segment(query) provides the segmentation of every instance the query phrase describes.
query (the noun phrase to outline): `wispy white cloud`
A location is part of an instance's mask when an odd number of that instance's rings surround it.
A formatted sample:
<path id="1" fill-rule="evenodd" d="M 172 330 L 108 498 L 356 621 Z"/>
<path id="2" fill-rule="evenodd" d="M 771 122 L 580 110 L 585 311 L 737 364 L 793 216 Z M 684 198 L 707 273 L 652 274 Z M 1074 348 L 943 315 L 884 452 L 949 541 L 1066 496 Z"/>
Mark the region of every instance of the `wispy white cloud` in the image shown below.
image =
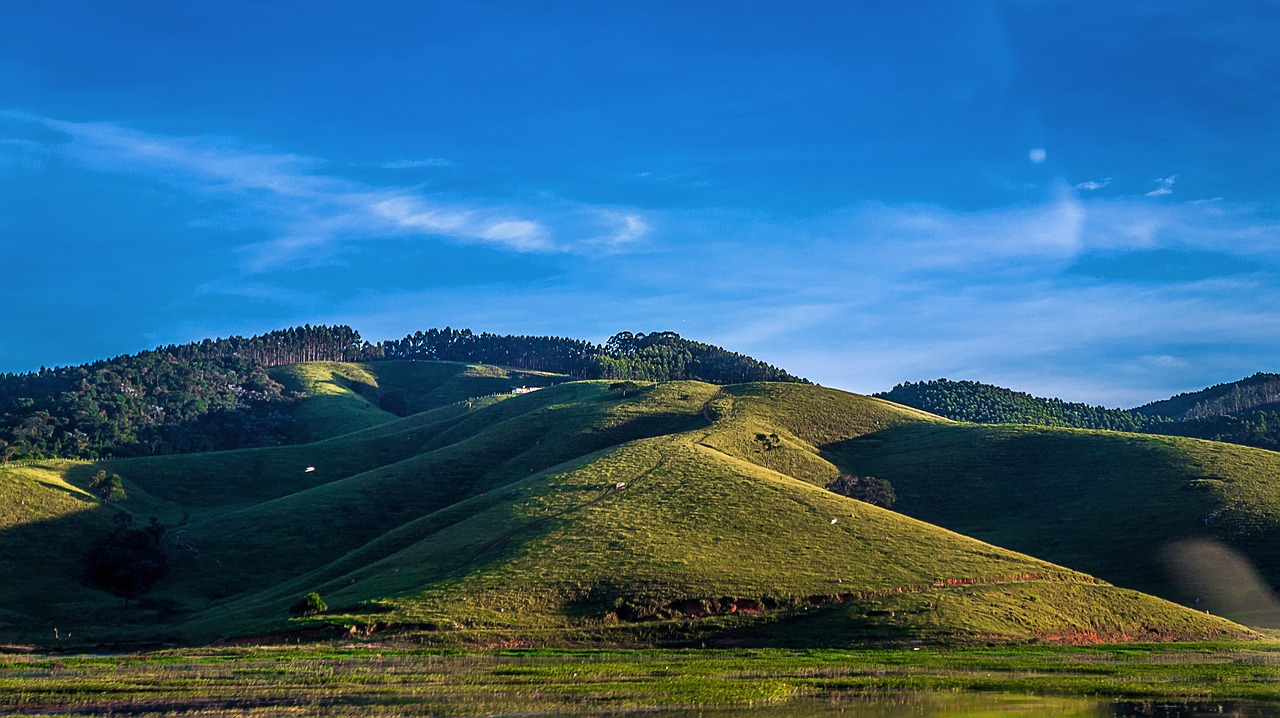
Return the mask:
<path id="1" fill-rule="evenodd" d="M 1073 189 L 1088 191 L 1095 191 L 1103 188 L 1111 184 L 1112 178 L 1108 177 L 1101 180 L 1091 180 L 1079 183 L 1073 186 Z"/>
<path id="2" fill-rule="evenodd" d="M 452 164 L 449 160 L 442 158 L 428 158 L 419 160 L 405 159 L 384 162 L 377 165 L 383 169 L 389 169 L 393 170 L 404 169 L 411 169 L 429 167 L 444 167 Z"/>
<path id="3" fill-rule="evenodd" d="M 1173 193 L 1173 186 L 1177 180 L 1177 175 L 1171 175 L 1166 177 L 1161 177 L 1154 180 L 1159 186 L 1155 189 L 1144 194 L 1148 197 L 1156 197 L 1169 195 Z"/>
<path id="4" fill-rule="evenodd" d="M 609 211 L 600 213 L 599 219 L 604 226 L 601 232 L 592 238 L 591 243 L 596 246 L 606 250 L 614 250 L 621 249 L 635 242 L 650 233 L 650 226 L 640 214 L 632 212 Z"/>
<path id="5" fill-rule="evenodd" d="M 1079 252 L 1084 241 L 1082 233 L 1086 214 L 1080 201 L 1068 192 L 1059 192 L 1052 202 L 965 212 L 927 205 L 901 206 L 870 204 L 853 208 L 849 218 L 852 230 L 864 235 L 868 246 L 864 250 L 880 257 L 886 264 L 916 270 L 946 270 L 978 265 L 1007 266 L 1027 261 L 1069 260 Z"/>
<path id="6" fill-rule="evenodd" d="M 372 186 L 326 171 L 326 162 L 321 158 L 250 147 L 226 138 L 165 136 L 108 123 L 75 122 L 11 114 L 5 115 L 61 133 L 63 141 L 44 146 L 46 153 L 89 170 L 146 175 L 189 194 L 222 199 L 239 209 L 231 225 L 265 231 L 270 238 L 241 246 L 245 271 L 256 272 L 335 262 L 350 251 L 380 237 L 423 236 L 494 247 L 517 252 L 596 252 L 601 240 L 597 232 L 583 229 L 584 225 L 611 224 L 624 217 L 614 241 L 634 241 L 644 235 L 647 225 L 637 212 L 557 201 L 538 206 L 503 205 L 485 201 L 434 197 L 412 188 Z M 383 167 L 440 166 L 442 159 L 387 162 Z M 217 222 L 203 217 L 192 222 Z"/>

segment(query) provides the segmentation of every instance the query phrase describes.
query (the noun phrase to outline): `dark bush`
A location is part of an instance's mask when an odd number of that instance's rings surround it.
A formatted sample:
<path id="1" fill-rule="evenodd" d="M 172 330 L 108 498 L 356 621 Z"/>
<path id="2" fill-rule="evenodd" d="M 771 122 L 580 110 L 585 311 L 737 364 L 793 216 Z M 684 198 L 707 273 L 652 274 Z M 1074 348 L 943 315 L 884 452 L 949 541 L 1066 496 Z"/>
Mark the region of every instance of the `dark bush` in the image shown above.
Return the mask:
<path id="1" fill-rule="evenodd" d="M 153 517 L 145 528 L 131 528 L 132 516 L 122 511 L 115 516 L 115 529 L 102 540 L 89 554 L 86 575 L 90 583 L 128 601 L 148 591 L 170 571 L 164 548 L 165 527 Z"/>
<path id="2" fill-rule="evenodd" d="M 869 476 L 862 477 L 847 474 L 843 474 L 830 482 L 827 488 L 835 493 L 886 508 L 890 508 L 896 500 L 896 496 L 892 486 L 887 480 Z"/>

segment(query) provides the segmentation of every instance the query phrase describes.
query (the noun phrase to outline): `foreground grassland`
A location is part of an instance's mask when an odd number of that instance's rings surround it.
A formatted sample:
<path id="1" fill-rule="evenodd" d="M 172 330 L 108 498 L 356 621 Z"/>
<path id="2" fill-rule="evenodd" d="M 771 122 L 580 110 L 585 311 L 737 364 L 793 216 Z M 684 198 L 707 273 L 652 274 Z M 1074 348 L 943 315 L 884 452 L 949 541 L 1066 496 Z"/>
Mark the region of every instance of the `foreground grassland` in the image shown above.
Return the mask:
<path id="1" fill-rule="evenodd" d="M 1039 646 L 958 650 L 912 649 L 840 651 L 835 650 L 443 651 L 406 650 L 387 646 L 317 646 L 203 649 L 109 656 L 0 656 L 0 715 L 112 712 L 133 715 L 470 715 L 548 712 L 600 712 L 675 707 L 731 707 L 836 704 L 888 697 L 898 704 L 929 703 L 931 696 L 977 692 L 1168 701 L 1276 700 L 1280 693 L 1280 644 L 1256 643 L 1146 644 L 1087 648 Z M 1071 704 L 1046 703 L 1068 714 Z"/>

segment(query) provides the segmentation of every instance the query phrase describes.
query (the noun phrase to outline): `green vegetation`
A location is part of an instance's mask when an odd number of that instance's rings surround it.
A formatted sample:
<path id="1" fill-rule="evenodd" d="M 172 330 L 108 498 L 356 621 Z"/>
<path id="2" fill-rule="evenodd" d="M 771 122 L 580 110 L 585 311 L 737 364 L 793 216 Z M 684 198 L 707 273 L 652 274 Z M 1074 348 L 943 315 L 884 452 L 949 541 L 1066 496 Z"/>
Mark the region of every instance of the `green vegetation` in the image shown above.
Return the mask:
<path id="1" fill-rule="evenodd" d="M 608 713 L 616 711 L 700 706 L 699 715 L 741 715 L 749 707 L 773 707 L 765 716 L 801 716 L 847 714 L 886 716 L 933 715 L 971 716 L 1099 715 L 1101 699 L 1138 701 L 1120 714 L 1151 714 L 1175 701 L 1213 701 L 1204 709 L 1234 715 L 1270 715 L 1275 705 L 1235 706 L 1229 702 L 1243 698 L 1274 702 L 1280 655 L 1275 644 L 1134 644 L 1117 647 L 1028 646 L 958 650 L 913 649 L 809 650 L 656 650 L 622 651 L 561 650 L 435 651 L 383 645 L 367 648 L 350 645 L 183 650 L 105 657 L 0 655 L 0 712 L 55 714 L 126 712 L 131 715 L 466 715 L 546 713 Z"/>
<path id="2" fill-rule="evenodd" d="M 99 461 L 10 462 L 0 473 L 0 631 L 5 643 L 69 650 L 166 644 L 264 643 L 274 647 L 206 647 L 103 658 L 0 655 L 0 713 L 123 710 L 143 716 L 211 710 L 421 714 L 624 709 L 678 705 L 779 705 L 924 691 L 991 690 L 1147 698 L 1273 697 L 1280 650 L 1240 624 L 1140 592 L 1150 591 L 1258 625 L 1273 625 L 1264 590 L 1214 604 L 1213 584 L 1243 585 L 1223 546 L 1249 559 L 1267 582 L 1280 575 L 1280 453 L 1191 439 L 1060 428 L 960 424 L 890 402 L 798 383 L 715 385 L 701 382 L 577 381 L 539 372 L 442 361 L 312 362 L 271 369 L 270 378 L 295 397 L 290 419 L 311 443 Z M 1162 558 L 1200 582 L 1176 582 L 1159 568 Z M 512 396 L 517 385 L 541 389 Z"/>
<path id="3" fill-rule="evenodd" d="M 349 326 L 307 326 L 247 338 L 237 337 L 166 347 L 84 365 L 0 376 L 0 466 L 15 458 L 75 457 L 88 459 L 185 453 L 298 443 L 352 431 L 455 401 L 516 387 L 505 380 L 532 377 L 531 386 L 545 386 L 554 375 L 651 381 L 694 379 L 717 383 L 770 380 L 799 381 L 782 370 L 721 348 L 687 340 L 673 333 L 618 334 L 603 345 L 565 338 L 501 336 L 448 329 L 419 332 L 402 340 L 368 344 Z M 465 362 L 441 365 L 428 390 L 401 380 L 403 361 Z M 494 370 L 488 391 L 476 391 L 481 381 L 450 381 L 455 374 L 484 372 L 475 362 L 516 368 Z"/>
<path id="4" fill-rule="evenodd" d="M 1040 397 L 978 382 L 940 380 L 918 383 L 906 382 L 876 396 L 956 420 L 980 423 L 1004 423 L 1142 432 L 1200 438 L 1280 451 L 1280 376 L 1261 373 L 1240 381 L 1217 386 L 1128 410 L 1113 409 Z"/>
<path id="5" fill-rule="evenodd" d="M 1153 416 L 1161 416 L 1177 419 L 1200 419 L 1226 415 L 1241 415 L 1251 411 L 1265 408 L 1280 409 L 1280 375 L 1261 372 L 1242 380 L 1213 386 L 1200 391 L 1180 394 L 1169 399 L 1155 402 L 1139 407 L 1136 411 Z"/>
<path id="6" fill-rule="evenodd" d="M 401 340 L 384 342 L 378 346 L 381 358 L 482 363 L 558 373 L 586 379 L 626 379 L 638 381 L 698 380 L 718 384 L 764 381 L 803 381 L 774 366 L 722 348 L 685 339 L 672 332 L 637 333 L 621 332 L 610 338 L 604 345 L 557 337 L 502 336 L 485 333 L 475 334 L 468 330 L 446 329 L 414 333 Z"/>
<path id="7" fill-rule="evenodd" d="M 1033 396 L 1029 394 L 978 382 L 939 380 L 924 382 L 906 382 L 875 396 L 956 420 L 980 423 L 1005 423 L 1128 431 L 1150 431 L 1153 427 L 1168 423 L 1167 417 L 1149 415 L 1135 410 L 1114 409 Z"/>
<path id="8" fill-rule="evenodd" d="M 0 613 L 0 629 L 15 639 L 46 642 L 54 627 L 82 642 L 205 642 L 229 636 L 312 630 L 354 630 L 361 635 L 405 634 L 438 645 L 557 645 L 579 641 L 617 645 L 852 645 L 889 640 L 1035 640 L 1069 642 L 1250 636 L 1246 629 L 1039 559 L 1006 550 L 825 490 L 841 473 L 887 478 L 905 495 L 895 472 L 851 467 L 840 452 L 902 432 L 972 430 L 881 400 L 795 383 L 718 386 L 699 382 L 637 383 L 625 396 L 607 381 L 564 382 L 532 393 L 455 401 L 399 419 L 387 412 L 363 428 L 309 444 L 171 456 L 0 470 L 21 495 L 48 497 L 55 510 L 41 519 L 18 511 L 3 537 L 31 552 L 11 558 L 5 578 L 44 572 L 41 581 L 0 581 L 0 601 L 21 613 Z M 313 425 L 335 432 L 354 405 L 394 391 L 415 409 L 463 395 L 470 382 L 511 382 L 513 370 L 423 362 L 382 362 L 365 365 L 316 363 L 276 372 L 312 395 Z M 97 471 L 123 475 L 128 497 L 114 504 L 139 518 L 155 516 L 167 526 L 162 546 L 170 573 L 124 608 L 106 592 L 80 582 L 89 548 L 72 537 L 107 534 L 111 520 L 86 491 Z M 324 596 L 325 611 L 290 619 L 290 611 L 308 592 Z M 84 501 L 51 501 L 65 485 Z M 49 560 L 50 548 L 69 554 L 62 562 Z M 522 383 L 556 377 L 525 374 Z"/>
<path id="9" fill-rule="evenodd" d="M 123 479 L 117 474 L 108 475 L 105 471 L 100 470 L 93 475 L 90 481 L 90 488 L 99 496 L 102 501 L 119 501 L 128 497 L 123 485 Z"/>
<path id="10" fill-rule="evenodd" d="M 1004 425 L 987 426 L 922 424 L 895 427 L 868 437 L 826 446 L 825 455 L 847 472 L 871 474 L 891 481 L 897 493 L 894 510 L 1003 546 L 1088 572 L 1103 579 L 1220 613 L 1225 607 L 1219 600 L 1229 589 L 1211 584 L 1192 592 L 1175 565 L 1188 540 L 1211 540 L 1239 551 L 1272 587 L 1280 582 L 1280 481 L 1280 453 L 1188 438 Z M 1257 625 L 1280 625 L 1280 614 L 1269 600 L 1260 600 L 1243 613 L 1238 605 L 1230 615 Z"/>
<path id="11" fill-rule="evenodd" d="M 891 484 L 887 481 L 874 477 L 867 476 L 863 477 L 846 474 L 842 474 L 828 483 L 827 488 L 832 492 L 885 508 L 891 508 L 896 499 L 896 495 Z"/>
<path id="12" fill-rule="evenodd" d="M 328 606 L 318 592 L 310 592 L 304 596 L 289 608 L 290 615 L 299 617 L 316 615 L 324 612 L 328 610 Z"/>

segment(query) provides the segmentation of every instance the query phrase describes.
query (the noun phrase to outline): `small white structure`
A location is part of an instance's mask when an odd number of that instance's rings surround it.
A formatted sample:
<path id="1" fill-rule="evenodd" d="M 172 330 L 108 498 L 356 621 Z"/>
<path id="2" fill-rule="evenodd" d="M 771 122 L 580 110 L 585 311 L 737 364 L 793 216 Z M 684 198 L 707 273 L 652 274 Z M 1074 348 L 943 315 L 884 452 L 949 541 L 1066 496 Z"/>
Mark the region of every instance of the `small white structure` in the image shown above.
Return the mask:
<path id="1" fill-rule="evenodd" d="M 304 471 L 304 473 L 310 473 L 316 471 L 316 468 L 313 466 L 307 466 Z"/>
<path id="2" fill-rule="evenodd" d="M 614 488 L 617 490 L 624 490 L 627 488 L 627 484 L 624 482 L 616 482 Z"/>
<path id="3" fill-rule="evenodd" d="M 546 388 L 541 386 L 535 387 L 522 386 L 512 390 L 512 394 L 519 395 L 528 394 Z"/>

